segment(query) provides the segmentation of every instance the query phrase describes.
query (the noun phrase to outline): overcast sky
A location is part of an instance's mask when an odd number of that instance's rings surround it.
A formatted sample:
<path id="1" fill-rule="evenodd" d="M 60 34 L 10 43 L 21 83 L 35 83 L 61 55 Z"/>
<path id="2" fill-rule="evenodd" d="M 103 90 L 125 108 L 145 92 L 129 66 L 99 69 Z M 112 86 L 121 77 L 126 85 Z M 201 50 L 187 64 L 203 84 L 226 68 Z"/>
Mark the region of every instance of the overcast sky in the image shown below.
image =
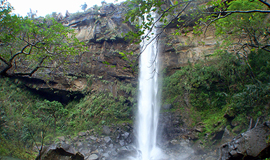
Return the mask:
<path id="1" fill-rule="evenodd" d="M 87 8 L 89 8 L 95 5 L 96 4 L 101 7 L 101 1 L 104 1 L 102 0 L 8 0 L 15 10 L 14 9 L 13 13 L 18 14 L 22 16 L 26 16 L 28 11 L 29 12 L 31 8 L 34 11 L 38 10 L 37 11 L 37 16 L 44 16 L 53 12 L 57 12 L 57 13 L 61 12 L 64 16 L 66 12 L 67 9 L 70 13 L 74 13 L 78 11 L 82 12 L 81 8 L 80 6 L 85 3 L 87 4 Z M 104 0 L 108 3 L 118 3 L 123 1 L 125 0 L 117 0 L 119 1 L 113 0 Z"/>

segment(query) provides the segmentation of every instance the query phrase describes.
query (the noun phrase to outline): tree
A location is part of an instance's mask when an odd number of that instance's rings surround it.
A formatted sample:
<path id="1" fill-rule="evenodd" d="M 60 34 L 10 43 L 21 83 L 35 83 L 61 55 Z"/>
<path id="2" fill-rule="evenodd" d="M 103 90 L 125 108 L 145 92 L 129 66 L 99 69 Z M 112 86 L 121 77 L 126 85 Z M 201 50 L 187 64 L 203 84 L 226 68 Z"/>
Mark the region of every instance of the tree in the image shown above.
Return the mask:
<path id="1" fill-rule="evenodd" d="M 27 13 L 27 15 L 29 18 L 34 19 L 37 15 L 37 11 L 38 10 L 34 11 L 31 9 L 29 10 L 31 11 Z"/>
<path id="2" fill-rule="evenodd" d="M 56 101 L 51 101 L 53 102 L 46 100 L 42 101 L 44 102 L 38 103 L 37 102 L 37 107 L 43 115 L 46 115 L 46 117 L 52 117 L 54 121 L 54 134 L 56 134 L 57 122 L 59 118 L 65 116 L 68 112 L 68 110 L 64 108 L 64 107 L 60 102 Z"/>
<path id="3" fill-rule="evenodd" d="M 270 52 L 270 39 L 269 41 L 270 36 L 269 27 L 270 27 L 269 22 L 270 4 L 264 1 L 260 0 L 248 1 L 250 0 L 239 0 L 235 1 L 232 1 L 225 4 L 221 4 L 215 8 L 214 12 L 210 13 L 207 17 L 211 20 L 201 19 L 199 21 L 208 23 L 206 29 L 209 25 L 213 23 L 216 29 L 216 34 L 222 36 L 228 40 L 226 43 L 232 46 L 236 44 L 240 47 L 243 52 L 246 53 L 253 48 L 260 49 Z M 234 52 L 236 50 L 234 46 Z M 224 12 L 224 8 L 226 9 Z"/>
<path id="4" fill-rule="evenodd" d="M 76 38 L 73 30 L 63 26 L 62 24 L 57 22 L 54 18 L 40 18 L 36 19 L 27 17 L 20 17 L 16 15 L 11 14 L 12 8 L 9 3 L 4 0 L 1 0 L 0 15 L 0 75 L 5 76 L 32 76 L 37 70 L 46 68 L 51 69 L 59 67 L 65 64 L 69 57 L 77 54 L 85 50 L 82 43 Z"/>
<path id="5" fill-rule="evenodd" d="M 82 6 L 81 4 L 81 9 L 84 10 L 84 13 L 87 7 L 87 4 L 85 2 Z"/>
<path id="6" fill-rule="evenodd" d="M 270 11 L 270 4 L 260 0 L 256 1 L 242 0 L 238 0 L 236 1 L 232 1 L 225 4 L 221 4 L 206 18 L 210 18 L 210 21 L 205 19 L 201 19 L 201 23 L 202 22 L 208 23 L 205 28 L 206 30 L 209 25 L 213 24 L 216 29 L 216 35 L 223 39 L 223 43 L 222 50 L 226 50 L 232 53 L 236 56 L 242 59 L 247 65 L 250 69 L 252 77 L 254 78 L 256 77 L 252 70 L 253 70 L 249 63 L 250 59 L 249 54 L 255 51 L 259 54 L 263 50 L 270 53 L 270 25 L 269 21 Z M 227 8 L 224 12 L 222 8 Z"/>
<path id="7" fill-rule="evenodd" d="M 154 27 L 158 27 L 160 30 L 155 38 L 159 38 L 165 29 L 174 26 L 178 28 L 175 33 L 176 35 L 181 34 L 181 30 L 190 24 L 194 26 L 196 33 L 203 33 L 199 30 L 202 29 L 207 30 L 209 25 L 214 25 L 217 30 L 217 34 L 224 36 L 230 32 L 224 32 L 224 29 L 231 31 L 232 35 L 240 37 L 240 32 L 247 35 L 251 42 L 243 45 L 253 48 L 256 48 L 270 51 L 269 34 L 269 18 L 267 18 L 270 12 L 270 5 L 267 1 L 261 0 L 235 0 L 233 1 L 229 0 L 225 1 L 217 0 L 208 1 L 208 4 L 204 1 L 184 0 L 153 0 L 149 1 L 139 0 L 129 0 L 126 4 L 131 8 L 127 14 L 126 21 L 130 21 L 137 26 L 137 32 L 131 32 L 128 34 L 128 38 L 138 43 L 149 37 Z M 150 13 L 156 12 L 158 16 Z M 141 25 L 137 22 L 141 20 Z M 241 25 L 239 26 L 238 21 Z"/>

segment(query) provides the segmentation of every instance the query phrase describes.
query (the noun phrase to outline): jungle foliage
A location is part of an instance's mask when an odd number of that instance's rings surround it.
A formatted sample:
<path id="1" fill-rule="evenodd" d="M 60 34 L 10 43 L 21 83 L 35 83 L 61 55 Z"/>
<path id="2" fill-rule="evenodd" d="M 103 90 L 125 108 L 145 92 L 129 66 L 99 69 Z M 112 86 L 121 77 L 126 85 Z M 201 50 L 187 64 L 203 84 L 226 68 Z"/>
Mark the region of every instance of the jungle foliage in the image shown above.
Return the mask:
<path id="1" fill-rule="evenodd" d="M 110 91 L 88 92 L 84 99 L 71 101 L 69 104 L 65 105 L 57 101 L 50 101 L 32 92 L 17 79 L 4 78 L 0 78 L 0 141 L 0 156 L 10 156 L 22 159 L 33 159 L 38 153 L 44 145 L 53 143 L 56 139 L 57 136 L 68 135 L 72 136 L 77 134 L 80 131 L 93 130 L 98 134 L 102 134 L 102 125 L 107 125 L 109 126 L 113 124 L 132 123 L 133 110 L 136 103 L 134 99 L 136 96 L 136 89 L 130 84 L 125 84 L 121 83 L 117 84 L 118 92 L 124 92 L 118 95 L 113 95 Z M 33 152 L 33 147 L 37 151 Z"/>
<path id="2" fill-rule="evenodd" d="M 250 119 L 256 120 L 258 118 L 266 120 L 270 118 L 269 116 L 270 76 L 270 56 L 268 52 L 260 50 L 257 52 L 251 52 L 249 55 L 249 61 L 251 66 L 242 63 L 242 60 L 238 58 L 233 54 L 224 52 L 218 55 L 213 59 L 202 61 L 183 67 L 172 75 L 165 78 L 163 87 L 164 103 L 168 103 L 174 105 L 174 109 L 189 108 L 193 109 L 193 115 L 194 119 L 193 126 L 202 121 L 206 128 L 203 134 L 212 134 L 215 130 L 220 128 L 214 125 L 218 123 L 222 127 L 228 126 L 233 133 L 237 134 L 248 129 Z M 239 130 L 236 126 L 231 126 L 231 121 L 237 121 L 237 124 L 241 124 L 243 130 Z M 182 98 L 185 102 L 189 102 L 184 104 L 178 103 Z M 231 118 L 233 119 L 226 119 L 226 116 Z M 184 97 L 185 94 L 189 96 Z"/>
<path id="3" fill-rule="evenodd" d="M 0 73 L 1 76 L 31 76 L 38 70 L 45 69 L 49 69 L 53 70 L 65 65 L 71 56 L 73 56 L 85 50 L 83 43 L 78 40 L 75 36 L 74 30 L 64 26 L 53 18 L 35 18 L 34 16 L 30 17 L 20 17 L 11 13 L 13 9 L 7 1 L 1 0 L 0 15 L 0 66 L 1 64 Z"/>
<path id="4" fill-rule="evenodd" d="M 99 126 L 106 125 L 118 124 L 126 122 L 131 124 L 133 120 L 133 110 L 136 105 L 136 101 L 134 99 L 136 96 L 136 89 L 130 84 L 117 84 L 119 95 L 113 95 L 113 93 L 109 91 L 101 91 L 90 93 L 83 98 L 79 101 L 74 101 L 69 103 L 66 107 L 69 112 L 66 117 L 69 128 L 67 129 L 67 133 L 72 132 L 75 127 L 78 131 L 82 130 L 86 130 L 94 128 L 97 133 L 101 133 L 103 129 Z M 119 93 L 124 92 L 121 94 Z"/>
<path id="5" fill-rule="evenodd" d="M 181 109 L 187 107 L 193 112 L 193 126 L 202 121 L 205 127 L 200 136 L 211 134 L 224 127 L 236 134 L 246 130 L 250 119 L 254 120 L 258 118 L 269 120 L 270 79 L 269 28 L 269 5 L 266 1 L 260 0 L 251 1 L 247 0 L 223 1 L 217 0 L 204 4 L 199 1 L 189 1 L 132 0 L 128 1 L 131 8 L 128 13 L 126 19 L 137 26 L 138 32 L 130 32 L 130 38 L 139 43 L 149 35 L 141 36 L 151 29 L 157 23 L 150 11 L 157 11 L 160 16 L 157 20 L 162 23 L 162 31 L 156 38 L 168 27 L 173 26 L 177 28 L 175 36 L 181 35 L 184 27 L 189 26 L 189 22 L 197 22 L 192 33 L 197 34 L 203 34 L 210 24 L 215 28 L 217 37 L 222 45 L 213 55 L 195 63 L 190 63 L 163 80 L 163 102 L 172 104 L 173 109 Z M 85 98 L 73 101 L 66 105 L 56 101 L 49 101 L 31 93 L 19 80 L 0 77 L 0 83 L 0 133 L 0 154 L 25 159 L 32 159 L 34 155 L 30 152 L 34 145 L 39 151 L 41 146 L 59 135 L 67 134 L 72 135 L 79 131 L 86 130 L 94 128 L 97 132 L 101 130 L 100 126 L 126 122 L 132 123 L 133 108 L 136 104 L 136 88 L 130 84 L 117 84 L 118 91 L 124 93 L 115 95 L 110 91 L 100 91 L 86 92 Z M 0 16 L 1 28 L 0 38 L 1 64 L 6 66 L 0 73 L 4 75 L 12 75 L 31 76 L 37 69 L 48 68 L 52 60 L 58 63 L 52 64 L 55 68 L 63 64 L 68 56 L 84 50 L 80 43 L 73 37 L 73 31 L 63 27 L 53 19 L 38 19 L 24 18 L 9 14 L 12 9 L 5 1 L 1 0 Z M 185 13 L 191 16 L 187 21 L 180 16 Z M 207 11 L 208 6 L 215 6 L 215 10 Z M 106 85 L 112 83 L 101 79 L 99 80 Z M 179 103 L 179 99 L 184 99 L 185 104 Z M 138 23 L 139 19 L 143 19 L 142 24 Z M 122 56 L 125 58 L 127 54 L 123 52 Z M 16 68 L 19 64 L 24 68 Z M 195 10 L 199 12 L 190 12 Z"/>

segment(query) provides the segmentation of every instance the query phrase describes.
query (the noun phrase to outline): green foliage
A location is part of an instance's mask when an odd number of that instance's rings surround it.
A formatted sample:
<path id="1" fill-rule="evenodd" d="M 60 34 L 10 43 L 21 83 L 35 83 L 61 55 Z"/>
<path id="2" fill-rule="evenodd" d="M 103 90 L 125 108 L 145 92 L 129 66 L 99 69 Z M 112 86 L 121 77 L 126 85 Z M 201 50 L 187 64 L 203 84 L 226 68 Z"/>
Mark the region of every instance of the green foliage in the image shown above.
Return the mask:
<path id="1" fill-rule="evenodd" d="M 11 74 L 12 75 L 28 75 L 30 76 L 40 68 L 53 67 L 57 67 L 66 63 L 67 56 L 75 55 L 85 50 L 83 43 L 79 42 L 75 35 L 74 30 L 68 28 L 57 22 L 54 18 L 45 19 L 31 19 L 27 17 L 19 17 L 10 13 L 12 11 L 11 7 L 1 4 L 1 10 L 0 14 L 1 20 L 0 31 L 1 29 L 0 38 L 1 43 L 0 50 L 0 59 L 2 64 L 7 65 L 4 69 L 0 71 L 1 75 Z M 14 70 L 12 72 L 8 71 L 12 69 Z M 14 68 L 16 63 L 17 68 Z M 21 67 L 25 68 L 20 70 Z"/>
<path id="2" fill-rule="evenodd" d="M 225 18 L 218 19 L 215 23 L 216 32 L 217 34 L 222 36 L 226 34 L 226 40 L 229 40 L 233 38 L 243 38 L 246 34 L 249 38 L 247 43 L 251 45 L 252 44 L 257 45 L 255 44 L 261 43 L 258 45 L 262 45 L 266 42 L 263 37 L 266 36 L 264 32 L 267 32 L 267 27 L 269 27 L 269 23 L 267 23 L 267 20 L 265 21 L 267 14 L 259 13 L 236 13 L 232 15 Z M 226 9 L 229 11 L 242 10 L 256 10 L 265 9 L 265 7 L 262 3 L 257 0 L 252 1 L 252 2 L 248 0 L 238 0 L 236 1 L 232 1 L 227 5 L 230 6 Z M 234 43 L 231 41 L 224 41 L 229 44 Z M 228 33 L 232 33 L 230 34 L 228 36 Z M 257 39 L 252 39 L 252 38 L 256 38 Z"/>
<path id="3" fill-rule="evenodd" d="M 109 125 L 113 123 L 115 124 L 119 123 L 128 122 L 130 123 L 132 119 L 132 114 L 133 108 L 136 104 L 134 98 L 136 97 L 137 89 L 130 84 L 119 83 L 117 84 L 119 95 L 113 95 L 110 91 L 95 92 L 89 93 L 86 97 L 82 99 L 78 102 L 74 101 L 69 103 L 65 108 L 69 111 L 65 119 L 67 124 L 67 128 L 65 132 L 68 133 L 72 133 L 76 130 L 87 130 L 90 128 L 95 128 L 97 132 L 100 128 L 99 126 L 104 124 Z M 120 94 L 123 90 L 124 94 Z M 105 80 L 100 80 L 105 83 Z"/>
<path id="4" fill-rule="evenodd" d="M 270 72 L 270 60 L 269 53 L 265 51 L 261 50 L 258 50 L 258 52 L 252 51 L 249 55 L 249 63 L 253 72 L 258 80 L 261 81 L 265 82 L 270 81 L 270 76 L 269 78 Z"/>
<path id="5" fill-rule="evenodd" d="M 119 88 L 119 90 L 123 91 L 127 94 L 129 95 L 136 96 L 137 90 L 137 88 L 133 87 L 131 83 L 126 84 L 122 83 L 120 83 Z"/>
<path id="6" fill-rule="evenodd" d="M 73 132 L 74 129 L 79 130 L 86 130 L 90 128 L 98 128 L 99 125 L 107 124 L 108 125 L 112 123 L 117 123 L 120 121 L 126 121 L 130 122 L 130 119 L 132 111 L 132 106 L 129 104 L 132 103 L 123 96 L 113 97 L 112 93 L 108 92 L 101 92 L 99 93 L 91 94 L 87 96 L 74 106 L 74 102 L 72 102 L 66 108 L 71 112 L 67 115 L 68 129 L 71 129 L 67 132 Z"/>
<path id="7" fill-rule="evenodd" d="M 60 102 L 56 101 L 51 101 L 53 102 L 46 100 L 42 101 L 44 102 L 39 102 L 36 104 L 37 108 L 38 109 L 42 112 L 44 113 L 42 114 L 48 114 L 54 117 L 58 117 L 57 118 L 61 116 L 65 116 L 67 113 L 68 112 Z"/>
<path id="8" fill-rule="evenodd" d="M 38 140 L 39 135 L 41 130 L 49 131 L 41 122 L 41 115 L 35 114 L 36 111 L 34 106 L 36 102 L 41 101 L 40 97 L 34 96 L 23 87 L 18 80 L 13 80 L 6 78 L 0 78 L 0 106 L 1 118 L 2 122 L 0 130 L 0 145 L 1 155 L 11 156 L 16 157 L 22 159 L 33 159 L 33 156 L 37 153 L 32 153 L 32 146 L 33 142 Z M 27 154 L 26 151 L 33 154 L 31 155 Z M 31 137 L 34 136 L 35 140 Z"/>
<path id="9" fill-rule="evenodd" d="M 119 52 L 119 55 L 121 55 L 121 58 L 127 62 L 129 66 L 132 70 L 133 74 L 134 73 L 138 70 L 136 62 L 137 61 L 133 59 L 132 61 L 130 56 L 135 56 L 135 55 L 132 50 L 131 52 L 130 52 Z M 126 67 L 122 68 L 125 69 L 126 69 Z"/>
<path id="10" fill-rule="evenodd" d="M 222 110 L 213 112 L 213 111 L 204 110 L 206 111 L 200 113 L 202 117 L 201 117 L 203 121 L 202 121 L 204 125 L 204 133 L 209 134 L 221 131 L 226 124 L 226 119 L 223 117 L 224 113 Z"/>
<path id="11" fill-rule="evenodd" d="M 61 103 L 57 101 L 53 101 L 51 102 L 47 100 L 44 100 L 44 101 L 36 103 L 36 110 L 38 111 L 39 115 L 43 115 L 42 116 L 41 122 L 48 121 L 48 122 L 53 120 L 50 119 L 53 119 L 54 123 L 53 122 L 54 130 L 54 134 L 56 134 L 56 129 L 60 130 L 64 130 L 65 128 L 60 125 L 57 124 L 58 120 L 63 117 L 65 117 L 68 113 L 69 111 L 65 108 L 64 107 Z M 33 125 L 28 125 L 31 126 L 35 126 Z M 39 119 L 38 119 L 39 121 L 41 120 Z M 39 124 L 41 123 L 36 123 Z M 50 125 L 49 123 L 48 125 Z"/>
<path id="12" fill-rule="evenodd" d="M 179 92 L 182 95 L 184 91 L 190 94 L 191 98 L 194 99 L 193 105 L 199 109 L 210 105 L 210 100 L 212 105 L 217 107 L 224 103 L 226 97 L 228 92 L 232 90 L 233 85 L 237 82 L 242 81 L 246 76 L 246 68 L 242 68 L 244 67 L 239 65 L 241 63 L 239 59 L 234 59 L 232 54 L 222 54 L 220 58 L 222 61 L 215 60 L 211 62 L 211 61 L 207 64 L 201 63 L 197 63 L 194 65 L 190 64 L 189 66 L 183 68 L 170 77 L 164 79 L 164 83 L 167 85 L 165 91 L 164 91 L 166 96 L 174 95 Z M 224 99 L 224 101 L 211 101 L 212 97 L 216 97 L 219 99 Z M 241 84 L 234 89 L 237 90 L 241 88 Z M 218 88 L 216 87 L 218 83 Z M 174 101 L 172 99 L 170 102 Z M 195 95 L 194 90 L 196 93 Z"/>
<path id="13" fill-rule="evenodd" d="M 1 156 L 2 155 L 14 156 L 23 159 L 32 159 L 25 156 L 31 157 L 36 155 L 37 153 L 28 154 L 24 155 L 26 150 L 32 150 L 33 147 L 40 149 L 40 145 L 51 144 L 58 135 L 63 135 L 67 134 L 72 135 L 79 131 L 92 129 L 94 128 L 96 132 L 99 132 L 100 126 L 127 122 L 132 124 L 133 108 L 136 103 L 134 99 L 136 96 L 136 87 L 134 87 L 130 84 L 119 83 L 117 96 L 112 94 L 113 93 L 107 91 L 97 92 L 88 92 L 84 99 L 79 100 L 74 100 L 65 106 L 57 101 L 50 101 L 34 95 L 25 88 L 18 80 L 14 80 L 7 78 L 0 78 L 0 85 L 0 137 L 1 139 L 0 144 L 5 143 L 5 145 L 0 145 Z M 88 78 L 93 79 L 93 75 L 89 75 Z"/>
<path id="14" fill-rule="evenodd" d="M 31 151 L 26 149 L 21 146 L 21 144 L 10 143 L 10 141 L 9 141 L 0 135 L 0 157 L 1 159 L 3 155 L 4 156 L 14 157 L 26 160 L 31 160 L 35 158 L 35 155 Z"/>
<path id="15" fill-rule="evenodd" d="M 160 23 L 158 27 L 164 30 L 171 25 L 177 28 L 174 34 L 176 36 L 189 32 L 186 28 L 186 26 L 193 25 L 193 33 L 195 35 L 204 33 L 203 30 L 207 30 L 209 25 L 214 24 L 216 34 L 221 38 L 224 45 L 223 47 L 233 47 L 237 54 L 243 54 L 246 56 L 250 50 L 254 48 L 267 50 L 269 53 L 269 25 L 270 25 L 268 16 L 270 7 L 269 3 L 263 3 L 263 1 L 255 0 L 252 1 L 248 0 L 242 0 L 226 1 L 216 0 L 210 1 L 206 4 L 202 1 L 182 1 L 176 0 L 168 2 L 159 0 L 144 1 L 142 0 L 130 0 L 126 2 L 130 9 L 126 15 L 126 21 L 135 22 L 134 24 L 138 30 L 134 31 L 130 31 L 127 35 L 126 38 L 131 40 L 131 42 L 139 43 L 144 39 L 148 39 L 156 23 Z M 213 11 L 209 12 L 209 6 L 213 7 Z M 237 12 L 250 11 L 249 13 L 239 13 Z M 159 15 L 157 16 L 151 13 L 155 12 Z M 260 13 L 259 11 L 265 11 L 264 13 Z M 142 23 L 137 23 L 139 20 Z M 183 19 L 180 17 L 186 17 Z M 194 21 L 196 25 L 193 24 Z"/>
<path id="16" fill-rule="evenodd" d="M 270 134 L 267 138 L 266 142 L 269 143 L 270 143 Z"/>
<path id="17" fill-rule="evenodd" d="M 173 105 L 175 109 L 183 107 L 187 107 L 194 111 L 192 116 L 194 121 L 194 125 L 199 122 L 203 122 L 205 128 L 201 136 L 205 134 L 211 134 L 218 131 L 228 125 L 231 127 L 233 132 L 239 133 L 243 129 L 231 126 L 229 121 L 223 117 L 226 114 L 234 118 L 233 123 L 238 124 L 242 127 L 248 125 L 249 118 L 256 119 L 259 117 L 269 118 L 269 111 L 266 106 L 269 102 L 270 91 L 269 66 L 269 61 L 270 55 L 260 49 L 258 52 L 251 52 L 248 57 L 249 64 L 237 56 L 226 52 L 222 52 L 209 60 L 202 61 L 183 67 L 172 75 L 164 78 L 163 91 L 163 102 L 168 103 Z M 179 99 L 183 99 L 187 102 L 186 106 L 182 106 L 184 103 L 177 103 Z M 253 73 L 255 77 L 253 77 L 251 73 Z"/>
<path id="18" fill-rule="evenodd" d="M 152 0 L 148 1 L 140 0 L 127 0 L 126 3 L 130 9 L 126 15 L 125 19 L 126 23 L 128 21 L 134 24 L 136 28 L 136 31 L 130 31 L 125 38 L 131 40 L 131 42 L 139 43 L 144 39 L 149 39 L 149 35 L 151 34 L 152 28 L 157 22 L 157 20 L 154 15 L 153 12 L 157 12 L 160 16 L 159 18 L 158 16 L 158 21 L 162 23 L 165 27 L 169 22 L 168 14 L 169 15 L 174 15 L 174 9 L 178 6 L 182 6 L 182 4 L 178 5 L 178 1 L 174 1 L 174 4 L 173 4 L 168 7 L 167 6 L 164 10 L 164 1 L 160 0 Z M 146 32 L 151 31 L 148 33 Z M 145 33 L 145 36 L 141 36 L 144 35 Z M 141 21 L 141 23 L 138 22 Z"/>

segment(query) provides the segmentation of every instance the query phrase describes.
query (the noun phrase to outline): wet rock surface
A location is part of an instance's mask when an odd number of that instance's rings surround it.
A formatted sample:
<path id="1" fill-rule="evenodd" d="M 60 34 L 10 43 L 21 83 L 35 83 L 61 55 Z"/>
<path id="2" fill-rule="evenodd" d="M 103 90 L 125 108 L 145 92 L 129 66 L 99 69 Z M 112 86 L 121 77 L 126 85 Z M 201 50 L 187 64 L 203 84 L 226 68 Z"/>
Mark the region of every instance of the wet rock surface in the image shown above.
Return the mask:
<path id="1" fill-rule="evenodd" d="M 203 143 L 186 138 L 180 135 L 184 133 L 188 134 L 201 131 L 201 126 L 199 125 L 192 130 L 184 132 L 177 132 L 166 139 L 158 143 L 158 146 L 163 154 L 162 158 L 154 160 L 234 160 L 241 159 L 244 157 L 248 159 L 256 159 L 269 157 L 270 146 L 266 139 L 269 138 L 270 132 L 270 122 L 266 122 L 237 136 L 230 142 L 223 144 L 218 150 L 218 148 L 211 150 L 204 148 Z M 102 135 L 98 135 L 94 130 L 90 130 L 83 132 L 79 132 L 76 137 L 64 136 L 58 137 L 58 143 L 45 148 L 42 158 L 47 157 L 57 159 L 71 159 L 84 157 L 87 160 L 131 160 L 138 156 L 141 153 L 135 148 L 136 139 L 132 126 L 128 124 L 125 124 L 120 127 L 113 127 L 105 126 L 110 131 L 110 135 L 106 135 L 106 129 Z M 223 135 L 226 136 L 227 133 L 226 128 Z"/>
<path id="2" fill-rule="evenodd" d="M 235 137 L 232 141 L 225 144 L 220 147 L 220 160 L 236 160 L 241 159 L 245 157 L 245 159 L 256 159 L 265 158 L 269 157 L 270 145 L 267 141 L 269 137 L 270 133 L 270 122 L 268 121 L 269 122 L 265 122 L 262 124 Z"/>
<path id="3" fill-rule="evenodd" d="M 58 137 L 58 141 L 56 145 L 66 149 L 66 151 L 75 154 L 77 153 L 83 156 L 85 160 L 133 160 L 140 155 L 140 151 L 137 150 L 135 146 L 136 142 L 136 138 L 134 134 L 133 126 L 129 124 L 123 124 L 119 126 L 103 126 L 102 135 L 98 134 L 93 130 L 88 130 L 83 132 L 79 132 L 75 137 L 68 136 L 64 136 Z M 179 132 L 175 130 L 171 130 L 171 132 L 176 132 L 168 137 L 166 132 L 162 132 L 166 138 L 166 140 L 161 140 L 158 144 L 161 153 L 160 157 L 155 158 L 154 160 L 206 160 L 204 159 L 213 160 L 218 158 L 216 152 L 208 152 L 210 153 L 203 152 L 203 148 L 195 147 L 201 145 L 195 143 L 191 140 L 189 140 L 178 136 L 184 133 L 190 133 L 183 131 Z M 107 132 L 110 131 L 110 134 Z"/>
<path id="4" fill-rule="evenodd" d="M 124 124 L 120 127 L 114 127 L 104 126 L 102 135 L 97 134 L 94 130 L 88 130 L 84 132 L 80 132 L 74 137 L 68 136 L 62 137 L 58 137 L 58 141 L 57 146 L 70 146 L 83 155 L 85 160 L 118 160 L 125 159 L 128 157 L 136 155 L 136 151 L 133 144 L 134 140 L 134 136 L 132 127 L 128 124 Z"/>

